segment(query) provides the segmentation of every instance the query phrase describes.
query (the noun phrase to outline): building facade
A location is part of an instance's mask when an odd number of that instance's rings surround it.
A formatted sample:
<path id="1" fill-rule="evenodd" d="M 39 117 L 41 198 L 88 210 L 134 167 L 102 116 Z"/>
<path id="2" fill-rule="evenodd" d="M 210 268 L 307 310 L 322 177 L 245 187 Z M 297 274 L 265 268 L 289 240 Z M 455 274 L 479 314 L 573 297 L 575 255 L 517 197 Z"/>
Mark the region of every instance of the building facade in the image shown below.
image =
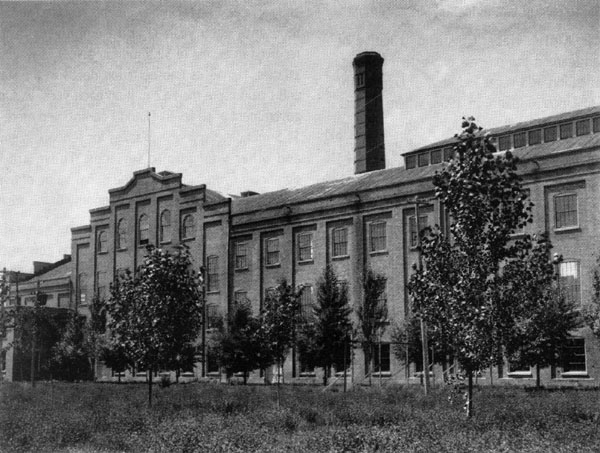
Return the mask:
<path id="1" fill-rule="evenodd" d="M 348 286 L 350 304 L 355 308 L 362 297 L 362 279 L 369 268 L 387 277 L 385 296 L 389 314 L 387 323 L 381 328 L 372 377 L 392 382 L 419 382 L 419 364 L 405 365 L 394 357 L 391 341 L 392 327 L 407 318 L 409 307 L 406 285 L 417 257 L 417 226 L 444 224 L 445 215 L 433 192 L 432 176 L 452 155 L 452 138 L 404 154 L 405 167 L 385 168 L 382 100 L 383 58 L 375 52 L 363 52 L 353 60 L 355 97 L 355 174 L 339 180 L 261 194 L 248 191 L 228 198 L 202 185 L 192 187 L 182 183 L 182 174 L 147 169 L 135 172 L 126 186 L 109 190 L 109 205 L 90 211 L 90 224 L 72 229 L 71 306 L 85 315 L 93 296 L 106 297 L 110 285 L 120 273 L 138 267 L 149 243 L 168 249 L 185 243 L 190 249 L 194 266 L 206 268 L 206 310 L 205 335 L 210 333 L 213 320 L 226 314 L 237 300 L 250 300 L 254 313 L 258 313 L 268 291 L 283 278 L 294 285 L 304 287 L 302 304 L 316 303 L 317 283 L 326 265 L 331 265 L 339 278 Z M 548 232 L 556 250 L 564 259 L 557 269 L 561 284 L 570 298 L 582 305 L 590 302 L 600 234 L 600 106 L 488 130 L 500 152 L 510 150 L 521 159 L 520 172 L 534 205 L 534 221 L 526 233 Z M 581 328 L 566 346 L 562 366 L 542 371 L 542 379 L 558 383 L 569 382 L 600 384 L 600 345 L 587 328 Z M 283 370 L 286 382 L 321 382 L 320 370 L 306 369 L 292 350 Z M 481 380 L 523 383 L 534 377 L 532 370 L 514 369 L 508 364 L 482 373 Z M 205 353 L 206 359 L 184 377 L 191 379 L 220 377 L 217 364 Z M 356 384 L 366 379 L 363 353 L 357 348 L 347 374 Z M 107 380 L 121 378 L 107 369 L 101 369 L 98 378 Z M 441 371 L 434 367 L 434 379 L 441 380 Z M 263 381 L 258 370 L 250 380 Z M 124 377 L 143 380 L 144 373 Z"/>
<path id="2" fill-rule="evenodd" d="M 53 311 L 58 318 L 66 318 L 68 312 L 74 309 L 74 298 L 71 271 L 71 255 L 64 255 L 62 259 L 54 263 L 41 262 L 35 261 L 33 265 L 34 272 L 31 274 L 12 271 L 5 271 L 0 278 L 8 283 L 8 293 L 2 302 L 0 309 L 7 312 L 18 310 L 22 307 L 42 307 Z M 31 356 L 29 352 L 22 351 L 14 345 L 15 339 L 15 327 L 9 324 L 8 328 L 2 332 L 3 336 L 0 340 L 0 360 L 2 379 L 10 381 L 25 380 L 31 379 Z M 39 345 L 35 350 L 34 362 L 36 367 L 35 374 L 40 375 L 40 365 L 48 358 L 52 344 Z"/>

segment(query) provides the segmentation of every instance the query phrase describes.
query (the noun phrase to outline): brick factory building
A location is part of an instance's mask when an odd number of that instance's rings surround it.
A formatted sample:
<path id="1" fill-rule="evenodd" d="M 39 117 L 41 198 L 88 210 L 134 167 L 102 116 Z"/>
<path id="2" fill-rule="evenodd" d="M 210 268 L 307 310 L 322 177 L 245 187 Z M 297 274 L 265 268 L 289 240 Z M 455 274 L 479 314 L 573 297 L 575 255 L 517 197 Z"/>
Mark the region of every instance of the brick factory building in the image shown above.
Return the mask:
<path id="1" fill-rule="evenodd" d="M 404 320 L 409 310 L 406 286 L 416 255 L 415 198 L 428 201 L 419 207 L 419 225 L 445 224 L 445 214 L 433 193 L 432 176 L 452 155 L 453 138 L 403 154 L 406 166 L 386 169 L 382 101 L 382 57 L 374 52 L 363 52 L 354 59 L 355 103 L 355 174 L 339 180 L 261 194 L 246 191 L 238 197 L 225 197 L 203 185 L 189 186 L 182 183 L 182 175 L 151 168 L 135 172 L 127 185 L 109 190 L 109 205 L 90 210 L 90 224 L 72 229 L 71 276 L 73 288 L 72 307 L 85 314 L 93 295 L 107 296 L 110 283 L 125 269 L 133 270 L 140 263 L 148 242 L 167 249 L 183 243 L 189 246 L 195 265 L 206 267 L 207 331 L 211 330 L 211 318 L 224 315 L 237 300 L 249 300 L 256 315 L 266 294 L 282 277 L 292 284 L 305 286 L 302 303 L 315 303 L 317 282 L 327 264 L 331 265 L 340 279 L 348 285 L 350 305 L 356 306 L 362 297 L 361 279 L 368 268 L 385 275 L 389 322 L 377 351 L 374 377 L 395 382 L 419 382 L 418 364 L 405 365 L 395 359 L 390 343 L 393 324 Z M 534 205 L 534 221 L 526 233 L 548 232 L 555 249 L 564 259 L 557 269 L 564 292 L 578 304 L 590 303 L 600 235 L 600 107 L 595 107 L 488 130 L 499 151 L 511 150 L 521 161 L 519 169 Z M 544 381 L 600 384 L 600 346 L 587 327 L 580 329 L 567 344 L 561 366 L 541 372 Z M 534 382 L 534 370 L 513 369 L 507 364 L 481 374 L 482 381 Z M 291 350 L 283 371 L 286 382 L 321 382 L 319 370 L 306 370 Z M 209 358 L 183 377 L 191 379 L 219 376 L 218 366 Z M 356 350 L 350 373 L 354 382 L 361 382 L 366 375 L 362 351 Z M 98 379 L 116 379 L 109 369 L 102 369 Z M 262 381 L 258 371 L 251 376 L 251 381 Z M 441 372 L 435 368 L 435 380 L 441 379 Z"/>

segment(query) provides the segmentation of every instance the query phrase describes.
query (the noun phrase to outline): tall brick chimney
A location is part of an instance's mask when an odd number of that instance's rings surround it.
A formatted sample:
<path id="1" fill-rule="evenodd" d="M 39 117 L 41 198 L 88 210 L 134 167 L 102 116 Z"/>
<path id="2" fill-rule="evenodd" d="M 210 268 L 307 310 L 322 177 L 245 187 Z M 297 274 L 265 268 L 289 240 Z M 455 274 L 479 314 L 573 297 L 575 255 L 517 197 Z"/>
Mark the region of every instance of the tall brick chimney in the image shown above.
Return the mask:
<path id="1" fill-rule="evenodd" d="M 382 68 L 384 60 L 377 52 L 362 52 L 353 59 L 355 92 L 355 174 L 358 174 L 385 168 L 385 157 L 382 90 Z"/>

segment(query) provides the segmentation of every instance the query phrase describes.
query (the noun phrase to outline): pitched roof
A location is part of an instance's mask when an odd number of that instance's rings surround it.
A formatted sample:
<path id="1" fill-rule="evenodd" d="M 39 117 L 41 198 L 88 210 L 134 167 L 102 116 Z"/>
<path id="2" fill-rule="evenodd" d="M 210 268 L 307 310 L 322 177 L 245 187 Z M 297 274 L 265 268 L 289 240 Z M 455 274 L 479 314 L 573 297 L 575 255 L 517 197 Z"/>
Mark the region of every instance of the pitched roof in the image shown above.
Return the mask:
<path id="1" fill-rule="evenodd" d="M 71 276 L 71 259 L 70 257 L 59 261 L 52 266 L 54 266 L 45 271 L 35 275 L 31 278 L 27 280 L 27 283 L 67 277 Z"/>
<path id="2" fill-rule="evenodd" d="M 318 199 L 354 193 L 399 184 L 412 182 L 433 175 L 439 164 L 407 169 L 403 167 L 392 168 L 353 175 L 342 179 L 313 184 L 308 186 L 296 189 L 285 189 L 247 197 L 238 197 L 232 198 L 232 215 L 241 214 L 275 208 Z M 511 151 L 522 160 L 534 159 L 578 149 L 600 148 L 600 132 L 546 143 L 518 148 Z M 515 128 L 531 127 L 600 112 L 600 106 L 522 123 L 511 126 L 504 126 L 489 130 L 493 134 L 499 134 Z M 445 144 L 456 142 L 456 137 L 418 149 L 430 149 Z"/>
<path id="3" fill-rule="evenodd" d="M 594 106 L 583 109 L 563 113 L 541 118 L 523 122 L 492 128 L 482 130 L 481 134 L 489 134 L 493 136 L 498 136 L 509 132 L 538 127 L 538 126 L 555 124 L 567 120 L 574 120 L 578 118 L 600 113 L 600 106 Z M 456 143 L 458 141 L 454 136 L 446 139 L 423 146 L 409 151 L 402 154 L 411 154 L 415 152 L 439 147 Z"/>
<path id="4" fill-rule="evenodd" d="M 308 186 L 296 189 L 285 189 L 248 197 L 232 199 L 232 205 L 231 209 L 233 215 L 263 210 L 336 196 L 351 194 L 366 190 L 376 189 L 401 183 L 411 182 L 432 175 L 435 170 L 431 167 L 425 167 L 407 170 L 403 167 L 384 169 L 347 177 L 342 179 L 313 184 Z"/>

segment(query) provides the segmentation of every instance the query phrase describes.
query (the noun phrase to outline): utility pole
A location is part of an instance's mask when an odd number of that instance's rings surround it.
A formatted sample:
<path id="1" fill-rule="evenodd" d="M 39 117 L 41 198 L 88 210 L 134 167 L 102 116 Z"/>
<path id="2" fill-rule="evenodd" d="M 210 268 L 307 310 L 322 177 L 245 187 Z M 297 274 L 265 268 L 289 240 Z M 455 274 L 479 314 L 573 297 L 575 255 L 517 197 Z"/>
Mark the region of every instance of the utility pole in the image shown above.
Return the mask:
<path id="1" fill-rule="evenodd" d="M 422 316 L 420 322 L 421 329 L 422 351 L 423 373 L 424 394 L 427 395 L 429 391 L 430 384 L 429 375 L 428 339 L 427 326 Z M 419 225 L 419 208 L 420 202 L 418 198 L 415 198 L 415 222 L 417 238 L 418 265 L 418 269 L 422 271 L 423 263 L 422 265 L 421 244 L 421 237 Z"/>

